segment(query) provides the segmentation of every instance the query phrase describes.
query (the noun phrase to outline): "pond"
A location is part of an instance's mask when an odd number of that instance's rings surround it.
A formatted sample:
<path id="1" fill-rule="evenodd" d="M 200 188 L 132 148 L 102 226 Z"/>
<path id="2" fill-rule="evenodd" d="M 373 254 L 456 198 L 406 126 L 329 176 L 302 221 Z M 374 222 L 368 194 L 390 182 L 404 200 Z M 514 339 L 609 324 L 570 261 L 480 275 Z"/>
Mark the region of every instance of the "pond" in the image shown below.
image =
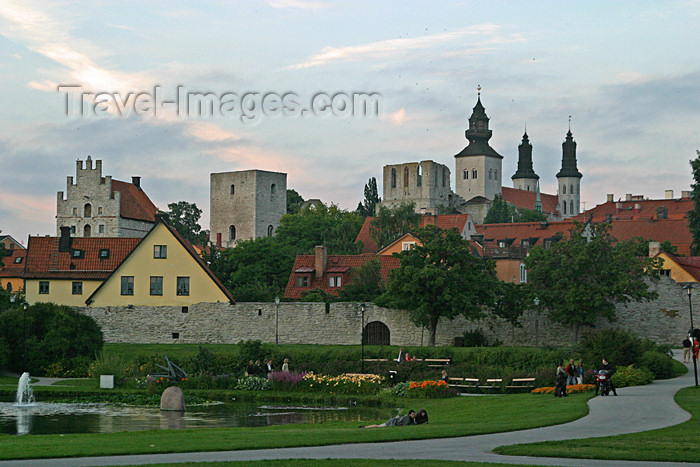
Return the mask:
<path id="1" fill-rule="evenodd" d="M 397 412 L 392 409 L 377 407 L 315 407 L 245 402 L 219 403 L 210 405 L 188 406 L 185 413 L 162 411 L 156 407 L 142 407 L 101 404 L 38 403 L 19 405 L 13 402 L 0 402 L 0 434 L 45 434 L 98 433 L 168 429 L 227 427 L 254 427 L 300 423 L 320 423 L 332 421 L 349 421 L 386 420 Z"/>

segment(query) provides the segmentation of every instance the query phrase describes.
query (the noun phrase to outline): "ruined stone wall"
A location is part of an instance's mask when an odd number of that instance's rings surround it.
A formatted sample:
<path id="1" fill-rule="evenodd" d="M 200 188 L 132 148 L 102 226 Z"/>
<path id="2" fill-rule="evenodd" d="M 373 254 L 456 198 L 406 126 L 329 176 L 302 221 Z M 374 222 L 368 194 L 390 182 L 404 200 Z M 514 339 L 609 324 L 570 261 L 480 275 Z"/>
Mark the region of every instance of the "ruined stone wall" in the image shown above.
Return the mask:
<path id="1" fill-rule="evenodd" d="M 140 343 L 236 343 L 242 340 L 256 339 L 269 343 L 275 343 L 276 325 L 279 344 L 327 344 L 356 345 L 360 343 L 362 315 L 359 303 L 333 303 L 327 310 L 324 303 L 296 303 L 280 303 L 279 308 L 273 303 L 202 303 L 190 306 L 185 313 L 182 307 L 111 307 L 79 309 L 84 313 L 93 317 L 104 331 L 105 342 Z M 688 297 L 684 290 L 669 278 L 650 281 L 650 286 L 660 294 L 659 299 L 652 302 L 618 305 L 618 321 L 610 324 L 603 320 L 598 326 L 620 328 L 661 343 L 679 345 L 689 327 Z M 564 345 L 574 342 L 574 330 L 550 320 L 535 311 L 527 311 L 521 320 L 523 328 L 514 328 L 501 319 L 491 316 L 472 323 L 461 317 L 451 321 L 441 320 L 437 327 L 436 345 L 453 345 L 455 337 L 462 336 L 465 331 L 479 329 L 492 341 L 497 340 L 507 345 Z M 387 309 L 368 304 L 364 316 L 364 324 L 379 320 L 389 328 L 391 345 L 424 346 L 428 340 L 428 332 L 413 325 L 405 311 Z M 697 311 L 700 300 L 693 300 Z"/>

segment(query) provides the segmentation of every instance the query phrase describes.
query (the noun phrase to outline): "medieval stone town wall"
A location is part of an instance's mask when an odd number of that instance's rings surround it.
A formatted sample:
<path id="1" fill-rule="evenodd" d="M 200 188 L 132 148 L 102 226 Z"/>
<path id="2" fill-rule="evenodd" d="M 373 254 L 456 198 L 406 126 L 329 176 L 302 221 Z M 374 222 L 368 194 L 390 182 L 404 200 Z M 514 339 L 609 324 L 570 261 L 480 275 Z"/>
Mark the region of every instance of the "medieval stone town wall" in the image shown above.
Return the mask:
<path id="1" fill-rule="evenodd" d="M 327 310 L 324 303 L 283 303 L 277 308 L 274 303 L 202 303 L 190 306 L 185 313 L 182 307 L 122 307 L 82 308 L 82 312 L 94 318 L 103 330 L 106 343 L 236 343 L 242 340 L 256 339 L 269 343 L 275 343 L 276 319 L 279 344 L 327 344 L 356 345 L 360 343 L 362 316 L 360 305 L 356 303 L 333 303 Z M 618 320 L 612 324 L 602 321 L 600 327 L 620 328 L 665 344 L 679 345 L 690 325 L 687 293 L 668 277 L 650 281 L 650 286 L 659 293 L 659 299 L 652 302 L 620 305 L 617 310 Z M 455 338 L 470 330 L 481 329 L 492 341 L 496 339 L 507 345 L 559 345 L 573 342 L 574 332 L 534 311 L 528 311 L 521 320 L 523 328 L 514 328 L 500 319 L 492 316 L 473 322 L 461 318 L 440 321 L 437 331 L 437 345 L 452 345 Z M 364 324 L 379 320 L 390 329 L 390 344 L 412 346 L 427 344 L 428 332 L 412 325 L 405 311 L 387 309 L 368 304 L 364 316 Z M 697 311 L 699 299 L 692 302 Z"/>

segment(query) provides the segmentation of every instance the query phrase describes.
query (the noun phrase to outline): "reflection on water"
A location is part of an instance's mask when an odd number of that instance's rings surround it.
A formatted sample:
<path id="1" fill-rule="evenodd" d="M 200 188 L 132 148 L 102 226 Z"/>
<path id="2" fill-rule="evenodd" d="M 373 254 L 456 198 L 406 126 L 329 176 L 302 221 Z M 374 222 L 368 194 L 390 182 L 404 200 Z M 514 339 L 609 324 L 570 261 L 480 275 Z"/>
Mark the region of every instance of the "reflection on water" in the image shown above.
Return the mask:
<path id="1" fill-rule="evenodd" d="M 273 425 L 304 423 L 320 423 L 334 421 L 354 421 L 383 420 L 392 416 L 392 409 L 370 407 L 319 407 L 264 405 L 241 402 L 200 406 L 188 406 L 186 412 L 161 411 L 156 407 L 112 406 L 104 404 L 79 404 L 39 403 L 19 405 L 15 403 L 0 403 L 0 433 L 25 435 L 30 434 L 56 434 L 108 432 L 217 427 L 231 427 L 244 426 L 253 427 Z"/>

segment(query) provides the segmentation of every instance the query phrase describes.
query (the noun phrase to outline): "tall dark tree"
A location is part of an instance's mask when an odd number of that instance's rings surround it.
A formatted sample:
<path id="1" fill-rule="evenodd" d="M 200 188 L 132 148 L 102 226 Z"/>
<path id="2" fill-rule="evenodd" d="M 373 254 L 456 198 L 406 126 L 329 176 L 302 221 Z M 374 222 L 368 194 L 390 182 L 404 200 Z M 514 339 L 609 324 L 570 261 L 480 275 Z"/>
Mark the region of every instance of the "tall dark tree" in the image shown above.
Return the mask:
<path id="1" fill-rule="evenodd" d="M 364 187 L 364 201 L 358 204 L 357 212 L 364 217 L 373 217 L 376 213 L 376 206 L 381 200 L 378 194 L 376 179 L 373 176 Z"/>
<path id="2" fill-rule="evenodd" d="M 654 299 L 658 295 L 649 288 L 644 278 L 660 265 L 658 259 L 636 256 L 635 243 L 631 241 L 619 242 L 609 233 L 610 226 L 606 223 L 592 225 L 587 233 L 581 224 L 575 223 L 567 238 L 561 240 L 548 249 L 538 246 L 532 248 L 524 261 L 528 271 L 528 281 L 541 304 L 553 320 L 573 328 L 577 340 L 580 326 L 593 326 L 599 317 L 612 321 L 616 320 L 614 304 Z"/>
<path id="3" fill-rule="evenodd" d="M 499 282 L 495 291 L 496 295 L 496 300 L 493 310 L 494 314 L 505 320 L 514 327 L 523 327 L 519 320 L 525 310 L 532 308 L 532 302 L 530 293 L 527 284 L 517 284 L 510 282 Z"/>
<path id="4" fill-rule="evenodd" d="M 287 189 L 287 214 L 296 214 L 300 211 L 301 207 L 305 200 L 293 189 Z"/>
<path id="5" fill-rule="evenodd" d="M 339 300 L 347 302 L 374 302 L 383 292 L 381 285 L 382 276 L 381 275 L 381 266 L 379 260 L 373 259 L 361 266 L 352 270 L 351 274 L 352 280 L 339 291 Z"/>
<path id="6" fill-rule="evenodd" d="M 177 230 L 180 235 L 194 245 L 202 245 L 206 244 L 208 235 L 198 223 L 202 213 L 201 209 L 198 208 L 195 203 L 191 203 L 184 201 L 168 204 L 168 210 L 169 222 L 171 226 Z"/>
<path id="7" fill-rule="evenodd" d="M 376 218 L 371 221 L 370 228 L 370 235 L 380 249 L 389 244 L 404 234 L 414 230 L 420 226 L 420 215 L 415 212 L 415 203 L 406 203 L 392 208 L 381 206 L 379 209 Z"/>
<path id="8" fill-rule="evenodd" d="M 691 198 L 694 203 L 694 209 L 688 213 L 688 220 L 689 228 L 693 238 L 691 246 L 691 256 L 700 256 L 700 151 L 695 150 L 698 157 L 690 161 L 694 183 L 691 186 Z"/>
<path id="9" fill-rule="evenodd" d="M 484 219 L 484 224 L 503 223 L 532 222 L 538 222 L 546 220 L 547 216 L 540 212 L 523 208 L 517 208 L 504 200 L 501 195 L 496 195 L 493 202 Z"/>
<path id="10" fill-rule="evenodd" d="M 431 225 L 417 231 L 418 236 L 423 244 L 398 254 L 401 260 L 400 267 L 391 272 L 385 292 L 375 301 L 380 306 L 408 310 L 413 323 L 429 330 L 428 345 L 435 345 L 436 328 L 440 318 L 452 319 L 459 315 L 464 315 L 468 320 L 482 317 L 484 306 L 492 306 L 497 282 L 493 264 L 473 255 L 469 244 L 455 228 L 445 231 Z"/>

